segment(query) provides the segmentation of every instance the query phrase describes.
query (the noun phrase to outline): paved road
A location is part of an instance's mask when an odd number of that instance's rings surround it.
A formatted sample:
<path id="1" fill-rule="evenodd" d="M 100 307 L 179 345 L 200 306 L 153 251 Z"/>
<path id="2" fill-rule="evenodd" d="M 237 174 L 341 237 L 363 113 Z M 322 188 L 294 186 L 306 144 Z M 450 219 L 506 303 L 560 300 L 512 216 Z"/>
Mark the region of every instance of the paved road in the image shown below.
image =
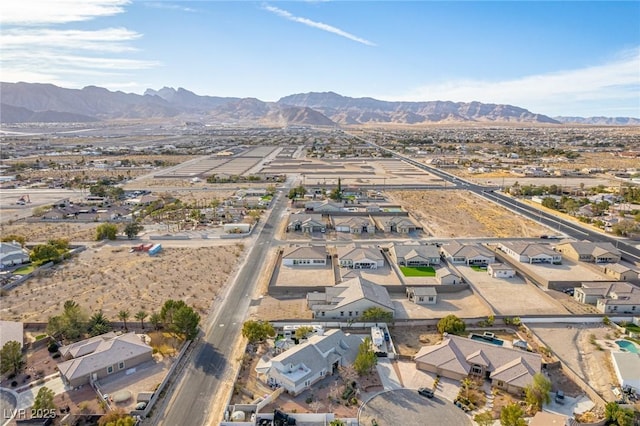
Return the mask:
<path id="1" fill-rule="evenodd" d="M 235 378 L 231 363 L 233 350 L 241 334 L 241 329 L 263 266 L 268 250 L 274 243 L 274 231 L 287 202 L 286 195 L 287 189 L 277 195 L 270 214 L 249 252 L 234 281 L 227 292 L 223 303 L 217 308 L 204 326 L 205 336 L 199 340 L 178 383 L 173 392 L 173 399 L 156 409 L 153 418 L 147 420 L 146 424 L 173 426 L 210 424 L 212 420 L 219 419 L 222 413 L 209 411 L 216 399 L 225 398 L 221 385 L 232 382 Z"/>
<path id="2" fill-rule="evenodd" d="M 379 146 L 369 141 L 359 138 L 365 142 L 380 149 L 388 152 L 392 155 L 459 187 L 474 193 L 488 200 L 518 213 L 530 219 L 548 226 L 553 229 L 558 229 L 558 232 L 578 240 L 587 240 L 595 242 L 609 242 L 616 246 L 621 253 L 624 260 L 640 265 L 640 249 L 627 243 L 626 240 L 616 238 L 590 229 L 519 201 L 511 197 L 496 191 L 497 187 L 479 185 L 474 182 L 463 179 L 437 168 L 432 167 L 390 150 Z"/>

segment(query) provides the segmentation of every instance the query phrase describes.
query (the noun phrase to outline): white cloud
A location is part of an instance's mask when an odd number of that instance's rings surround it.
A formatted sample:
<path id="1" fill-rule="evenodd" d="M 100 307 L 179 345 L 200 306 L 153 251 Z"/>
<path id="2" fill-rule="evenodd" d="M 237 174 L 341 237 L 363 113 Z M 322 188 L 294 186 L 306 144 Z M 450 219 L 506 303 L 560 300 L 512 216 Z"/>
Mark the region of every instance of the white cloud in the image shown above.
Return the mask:
<path id="1" fill-rule="evenodd" d="M 374 46 L 376 45 L 372 42 L 349 33 L 333 26 L 319 22 L 313 21 L 307 18 L 296 16 L 287 11 L 274 6 L 264 5 L 263 8 L 268 11 L 288 20 L 299 23 L 344 37 L 351 40 L 370 46 Z"/>
<path id="2" fill-rule="evenodd" d="M 144 6 L 159 9 L 177 10 L 180 11 L 194 13 L 198 11 L 192 8 L 183 6 L 184 5 L 179 4 L 164 2 L 144 2 Z"/>
<path id="3" fill-rule="evenodd" d="M 130 0 L 26 0 L 12 1 L 1 1 L 0 10 L 0 25 L 33 25 L 56 24 L 89 20 L 98 17 L 118 14 L 124 11 L 123 6 L 129 4 Z"/>
<path id="4" fill-rule="evenodd" d="M 74 30 L 64 30 L 23 28 L 15 29 L 4 30 L 0 35 L 0 44 L 3 49 L 11 49 L 22 50 L 32 46 L 44 46 L 67 50 L 87 50 L 117 52 L 134 51 L 134 48 L 122 43 L 138 39 L 142 35 L 124 28 L 110 28 L 92 31 Z"/>
<path id="5" fill-rule="evenodd" d="M 640 114 L 640 106 L 637 101 L 640 97 L 640 48 L 621 53 L 617 59 L 607 63 L 579 69 L 561 71 L 543 74 L 525 76 L 520 78 L 502 81 L 459 80 L 422 86 L 400 96 L 381 96 L 383 98 L 406 101 L 440 100 L 459 101 L 478 101 L 488 103 L 505 103 L 524 107 L 539 112 L 550 114 L 561 114 L 565 111 L 586 110 L 584 103 L 606 102 L 610 104 L 617 102 L 632 105 L 635 100 L 635 115 Z M 630 107 L 619 107 L 628 111 Z"/>

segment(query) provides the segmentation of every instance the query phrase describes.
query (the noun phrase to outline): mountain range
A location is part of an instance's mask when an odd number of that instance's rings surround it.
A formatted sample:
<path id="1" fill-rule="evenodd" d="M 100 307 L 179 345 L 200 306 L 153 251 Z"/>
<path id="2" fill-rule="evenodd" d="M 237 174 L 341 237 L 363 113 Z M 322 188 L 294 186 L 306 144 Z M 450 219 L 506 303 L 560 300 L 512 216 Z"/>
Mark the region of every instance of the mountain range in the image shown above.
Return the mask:
<path id="1" fill-rule="evenodd" d="M 182 88 L 176 89 L 165 87 L 159 90 L 147 89 L 143 95 L 110 91 L 104 88 L 89 86 L 82 89 L 67 89 L 50 84 L 22 83 L 0 83 L 0 123 L 50 122 L 87 122 L 120 119 L 181 118 L 209 123 L 259 124 L 269 126 L 305 125 L 312 126 L 328 126 L 382 124 L 413 125 L 436 123 L 535 123 L 555 124 L 568 123 L 614 125 L 639 125 L 640 120 L 631 118 L 614 118 L 550 117 L 515 106 L 474 102 L 427 101 L 423 102 L 393 102 L 377 100 L 372 98 L 356 98 L 346 97 L 332 92 L 295 94 L 284 97 L 276 102 L 265 102 L 252 98 L 201 96 Z"/>

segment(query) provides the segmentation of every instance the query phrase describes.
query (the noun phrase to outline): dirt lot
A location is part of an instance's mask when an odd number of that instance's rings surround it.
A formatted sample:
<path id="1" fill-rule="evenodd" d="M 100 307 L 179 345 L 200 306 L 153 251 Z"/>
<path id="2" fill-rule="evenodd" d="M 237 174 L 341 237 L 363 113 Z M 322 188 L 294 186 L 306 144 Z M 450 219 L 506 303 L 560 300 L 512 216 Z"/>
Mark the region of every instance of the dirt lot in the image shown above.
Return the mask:
<path id="1" fill-rule="evenodd" d="M 101 308 L 109 319 L 115 320 L 119 311 L 126 308 L 133 314 L 139 310 L 150 312 L 159 308 L 166 299 L 181 299 L 199 311 L 203 317 L 225 283 L 245 248 L 241 245 L 195 248 L 166 248 L 159 255 L 152 257 L 145 253 L 129 253 L 127 248 L 107 245 L 86 250 L 43 276 L 33 278 L 4 294 L 0 318 L 7 320 L 18 320 L 34 322 L 47 321 L 48 317 L 61 312 L 64 301 L 72 299 L 88 310 L 95 311 Z"/>
<path id="2" fill-rule="evenodd" d="M 454 293 L 442 293 L 438 295 L 436 304 L 430 305 L 419 305 L 410 301 L 405 298 L 393 298 L 395 313 L 395 317 L 399 319 L 407 319 L 442 318 L 449 314 L 453 314 L 463 318 L 476 318 L 488 316 L 492 313 L 489 310 L 470 289 Z"/>
<path id="3" fill-rule="evenodd" d="M 99 223 L 28 223 L 22 221 L 9 224 L 0 224 L 0 234 L 5 235 L 13 234 L 25 237 L 28 243 L 45 242 L 51 239 L 63 238 L 72 241 L 90 241 L 95 240 L 96 233 L 96 229 Z"/>
<path id="4" fill-rule="evenodd" d="M 431 192 L 417 191 L 391 191 L 387 193 L 391 202 L 400 204 L 422 222 L 426 231 L 436 237 L 448 238 L 453 237 L 463 238 L 468 237 L 535 237 L 549 232 L 547 228 L 496 205 L 479 199 L 467 191 L 457 190 L 440 190 Z"/>

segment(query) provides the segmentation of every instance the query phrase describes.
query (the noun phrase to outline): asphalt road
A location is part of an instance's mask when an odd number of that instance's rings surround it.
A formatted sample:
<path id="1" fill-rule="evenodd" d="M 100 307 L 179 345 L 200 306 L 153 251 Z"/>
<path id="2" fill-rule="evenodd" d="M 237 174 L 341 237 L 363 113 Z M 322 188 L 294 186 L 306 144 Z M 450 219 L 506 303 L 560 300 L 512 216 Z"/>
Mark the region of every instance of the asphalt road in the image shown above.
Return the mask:
<path id="1" fill-rule="evenodd" d="M 392 154 L 397 158 L 401 159 L 448 182 L 462 189 L 467 190 L 530 219 L 548 226 L 552 229 L 557 229 L 559 233 L 578 240 L 586 240 L 594 242 L 610 242 L 621 252 L 623 260 L 633 263 L 640 264 L 640 249 L 627 243 L 625 239 L 619 239 L 590 229 L 519 201 L 516 199 L 495 191 L 497 187 L 479 185 L 474 182 L 463 179 L 436 168 L 424 164 L 390 150 L 381 147 L 371 142 L 364 140 L 368 144 L 375 146 Z"/>
<path id="2" fill-rule="evenodd" d="M 212 314 L 204 326 L 204 335 L 197 343 L 179 381 L 168 395 L 173 398 L 157 408 L 152 418 L 144 422 L 148 424 L 173 426 L 210 424 L 211 420 L 219 418 L 221 413 L 214 413 L 209 410 L 216 400 L 228 396 L 221 391 L 222 383 L 231 383 L 236 378 L 229 362 L 232 358 L 233 349 L 241 335 L 242 325 L 244 321 L 269 248 L 274 244 L 274 233 L 281 215 L 287 204 L 286 191 L 282 190 L 277 196 L 270 214 L 264 223 L 260 233 L 247 254 L 245 263 L 241 265 L 238 274 L 227 292 L 223 301 Z"/>

